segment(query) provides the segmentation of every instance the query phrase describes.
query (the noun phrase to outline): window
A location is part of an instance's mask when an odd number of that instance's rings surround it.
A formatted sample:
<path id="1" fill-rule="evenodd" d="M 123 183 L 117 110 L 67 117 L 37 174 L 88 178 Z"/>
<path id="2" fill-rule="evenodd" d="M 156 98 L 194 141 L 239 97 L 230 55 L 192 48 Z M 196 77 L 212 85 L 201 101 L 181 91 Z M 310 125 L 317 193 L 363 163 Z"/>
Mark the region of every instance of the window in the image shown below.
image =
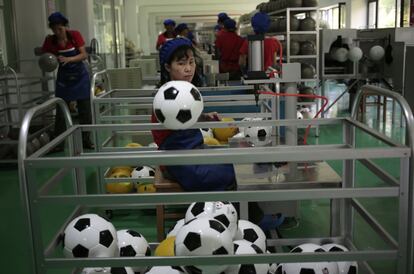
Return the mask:
<path id="1" fill-rule="evenodd" d="M 378 5 L 377 7 L 378 1 L 379 0 L 375 0 L 371 1 L 371 0 L 368 3 L 368 14 L 367 18 L 368 20 L 367 25 L 369 29 L 372 29 L 377 28 L 377 11 Z"/>
<path id="2" fill-rule="evenodd" d="M 342 2 L 336 5 L 325 7 L 320 9 L 320 16 L 322 24 L 325 25 L 326 28 L 331 29 L 337 29 L 346 28 L 346 4 Z"/>
<path id="3" fill-rule="evenodd" d="M 378 0 L 377 4 L 378 6 L 377 12 L 378 14 L 378 18 L 381 18 L 381 20 L 377 20 L 377 27 L 380 28 L 386 28 L 395 27 L 396 19 L 396 1 L 394 0 Z"/>

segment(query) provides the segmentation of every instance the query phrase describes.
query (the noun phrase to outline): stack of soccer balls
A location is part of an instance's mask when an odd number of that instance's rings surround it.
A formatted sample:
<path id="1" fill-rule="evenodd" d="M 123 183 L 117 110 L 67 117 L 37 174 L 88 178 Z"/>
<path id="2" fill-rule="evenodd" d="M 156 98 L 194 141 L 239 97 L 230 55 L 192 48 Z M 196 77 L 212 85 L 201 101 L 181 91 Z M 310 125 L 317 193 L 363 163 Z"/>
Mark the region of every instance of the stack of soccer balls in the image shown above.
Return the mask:
<path id="1" fill-rule="evenodd" d="M 75 257 L 83 258 L 90 257 L 96 258 L 103 257 L 133 257 L 150 256 L 151 252 L 148 243 L 143 235 L 133 230 L 127 230 L 127 229 L 116 231 L 115 227 L 110 222 L 96 214 L 85 214 L 73 219 L 66 227 L 63 234 L 63 252 L 65 256 L 70 258 Z M 115 274 L 120 273 L 131 274 L 144 273 L 149 269 L 146 267 L 129 267 L 117 268 L 105 267 L 99 268 L 86 268 L 81 272 L 85 274 L 100 273 L 110 273 Z"/>
<path id="2" fill-rule="evenodd" d="M 264 233 L 257 225 L 245 220 L 239 220 L 237 212 L 234 206 L 228 202 L 214 201 L 216 202 L 200 202 L 192 203 L 188 208 L 184 219 L 178 221 L 168 234 L 166 239 L 160 245 L 168 241 L 170 245 L 168 254 L 179 256 L 186 256 L 209 255 L 258 254 L 266 252 L 266 237 Z M 238 274 L 247 273 L 268 274 L 270 265 L 266 264 L 244 264 L 239 265 L 199 265 L 185 266 L 178 270 L 189 274 L 200 273 L 219 274 L 223 273 L 228 274 Z M 155 250 L 156 255 L 165 256 L 165 252 L 157 253 Z"/>
<path id="3" fill-rule="evenodd" d="M 307 263 L 289 263 L 279 264 L 276 271 L 276 274 L 299 274 L 303 273 L 326 274 L 358 274 L 358 266 L 356 262 L 309 262 Z M 305 243 L 294 248 L 289 252 L 294 253 L 317 252 L 344 252 L 349 250 L 345 246 L 333 243 L 327 244 L 321 246 L 316 244 L 310 243 Z"/>

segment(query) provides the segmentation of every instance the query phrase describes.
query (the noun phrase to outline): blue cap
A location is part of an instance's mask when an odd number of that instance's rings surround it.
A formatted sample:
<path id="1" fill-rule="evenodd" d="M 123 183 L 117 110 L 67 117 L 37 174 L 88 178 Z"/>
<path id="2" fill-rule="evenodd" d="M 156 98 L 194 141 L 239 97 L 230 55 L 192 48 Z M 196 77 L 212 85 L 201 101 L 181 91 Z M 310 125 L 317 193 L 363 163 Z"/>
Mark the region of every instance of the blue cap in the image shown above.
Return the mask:
<path id="1" fill-rule="evenodd" d="M 48 21 L 50 25 L 61 24 L 67 25 L 66 24 L 68 23 L 68 19 L 61 13 L 59 12 L 55 12 L 51 14 L 50 14 L 48 18 Z"/>
<path id="2" fill-rule="evenodd" d="M 259 12 L 255 14 L 251 19 L 252 26 L 255 33 L 266 33 L 270 27 L 271 21 L 270 17 L 265 13 L 261 12 Z"/>
<path id="3" fill-rule="evenodd" d="M 224 23 L 223 22 L 225 28 L 229 30 L 236 29 L 236 21 L 230 18 L 229 18 L 225 20 Z"/>
<path id="4" fill-rule="evenodd" d="M 164 20 L 163 24 L 166 26 L 170 25 L 175 26 L 176 24 L 177 23 L 173 20 L 171 19 L 168 19 Z"/>
<path id="5" fill-rule="evenodd" d="M 228 13 L 222 12 L 217 15 L 218 17 L 218 22 L 223 22 L 230 17 L 226 14 Z"/>
<path id="6" fill-rule="evenodd" d="M 181 23 L 177 25 L 175 29 L 176 32 L 179 33 L 184 30 L 187 29 L 188 29 L 188 27 L 186 23 Z"/>
<path id="7" fill-rule="evenodd" d="M 188 39 L 183 37 L 179 37 L 168 41 L 160 48 L 159 57 L 161 66 L 164 66 L 165 62 L 166 64 L 171 57 L 171 56 L 175 51 L 178 48 L 182 46 L 192 46 L 192 42 Z"/>

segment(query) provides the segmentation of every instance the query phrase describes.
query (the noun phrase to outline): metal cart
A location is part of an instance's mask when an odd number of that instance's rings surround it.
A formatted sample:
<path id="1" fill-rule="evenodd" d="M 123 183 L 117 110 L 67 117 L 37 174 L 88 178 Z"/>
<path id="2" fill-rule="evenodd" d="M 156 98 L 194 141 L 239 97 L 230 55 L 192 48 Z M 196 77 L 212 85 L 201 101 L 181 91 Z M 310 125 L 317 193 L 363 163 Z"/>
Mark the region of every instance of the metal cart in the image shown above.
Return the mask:
<path id="1" fill-rule="evenodd" d="M 297 146 L 233 147 L 207 150 L 201 149 L 182 151 L 149 151 L 145 150 L 101 152 L 84 152 L 82 148 L 81 132 L 85 130 L 96 132 L 107 130 L 139 131 L 163 128 L 161 124 L 126 124 L 72 125 L 69 113 L 64 102 L 56 98 L 29 110 L 22 123 L 19 142 L 19 171 L 22 196 L 30 235 L 34 273 L 45 273 L 47 269 L 70 267 L 76 274 L 80 267 L 90 266 L 179 265 L 215 265 L 220 264 L 304 262 L 327 261 L 358 261 L 362 273 L 374 273 L 366 261 L 379 260 L 394 260 L 397 266 L 395 272 L 400 274 L 413 273 L 413 168 L 414 120 L 412 113 L 405 100 L 399 95 L 390 91 L 365 85 L 355 101 L 351 118 L 307 120 L 273 120 L 261 121 L 260 125 L 273 126 L 285 126 L 316 125 L 321 126 L 342 125 L 343 139 L 339 144 Z M 119 206 L 127 208 L 150 207 L 159 204 L 186 204 L 196 201 L 222 200 L 243 202 L 250 201 L 283 201 L 323 199 L 336 200 L 340 206 L 336 213 L 337 229 L 331 231 L 330 237 L 312 238 L 269 239 L 267 244 L 277 247 L 289 246 L 306 242 L 325 243 L 329 241 L 343 244 L 349 248 L 350 252 L 320 253 L 270 253 L 255 255 L 238 255 L 179 257 L 64 258 L 59 254 L 58 249 L 64 227 L 73 217 L 92 208 Z M 112 165 L 172 165 L 224 163 L 247 164 L 262 162 L 313 162 L 339 159 L 343 164 L 342 181 L 340 187 L 291 188 L 279 188 L 236 191 L 210 192 L 135 194 L 119 194 L 111 195 L 89 192 L 86 187 L 86 169 L 95 169 Z M 407 128 L 406 144 L 399 144 L 356 120 L 356 111 L 362 96 L 372 94 L 389 97 L 396 101 L 402 108 Z M 29 126 L 34 116 L 56 104 L 64 110 L 67 130 L 29 157 L 26 156 L 26 146 Z M 360 202 L 359 198 L 384 198 L 393 197 L 398 199 L 398 222 L 394 224 L 398 229 L 398 238 L 394 238 Z M 42 232 L 46 223 L 42 223 L 39 217 L 44 207 L 61 206 L 73 206 L 72 214 L 67 214 L 51 241 L 45 243 Z M 355 242 L 354 220 L 357 215 L 386 243 L 387 248 L 361 250 Z M 385 184 L 381 186 L 369 187 L 355 187 L 355 167 L 357 160 L 379 177 Z M 395 178 L 374 162 L 375 159 L 398 159 L 400 167 L 399 177 Z M 241 126 L 248 126 L 250 122 L 209 122 L 197 123 L 191 128 Z M 68 156 L 50 157 L 46 153 L 66 138 L 69 143 Z M 369 135 L 381 144 L 375 142 L 369 147 L 361 147 L 356 138 L 356 131 Z M 66 175 L 72 183 L 71 194 L 55 193 L 53 189 L 64 183 Z M 56 173 L 44 182 L 39 175 L 46 169 L 56 169 Z"/>

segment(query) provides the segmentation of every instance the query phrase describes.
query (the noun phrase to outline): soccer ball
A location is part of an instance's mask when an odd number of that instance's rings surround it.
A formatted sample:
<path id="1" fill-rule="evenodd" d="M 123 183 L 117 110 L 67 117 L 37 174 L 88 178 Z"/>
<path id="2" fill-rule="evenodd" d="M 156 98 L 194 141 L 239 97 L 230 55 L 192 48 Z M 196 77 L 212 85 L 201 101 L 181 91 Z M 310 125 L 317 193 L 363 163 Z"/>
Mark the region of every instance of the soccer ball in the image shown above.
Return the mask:
<path id="1" fill-rule="evenodd" d="M 269 264 L 240 264 L 242 265 L 237 265 L 229 267 L 225 272 L 227 274 L 242 274 L 246 273 L 253 274 L 267 274 L 269 270 Z M 233 242 L 234 246 L 234 254 L 236 255 L 241 254 L 245 255 L 246 254 L 262 254 L 263 252 L 259 247 L 252 243 L 245 240 L 237 240 Z"/>
<path id="2" fill-rule="evenodd" d="M 245 137 L 256 137 L 260 139 L 258 140 L 263 140 L 267 137 L 271 135 L 272 127 L 254 126 L 248 126 L 244 128 L 244 133 Z M 260 118 L 245 118 L 241 121 L 261 121 L 264 119 Z"/>
<path id="3" fill-rule="evenodd" d="M 228 228 L 231 234 L 232 238 L 234 238 L 237 230 L 237 226 L 238 214 L 235 208 L 230 202 L 225 202 L 218 201 L 214 202 L 196 202 L 191 204 L 187 210 L 185 217 L 185 221 L 187 222 L 194 218 L 209 217 L 213 218 L 219 221 L 223 224 Z"/>
<path id="4" fill-rule="evenodd" d="M 166 128 L 175 130 L 180 129 L 185 129 L 190 127 L 196 123 L 203 109 L 203 100 L 201 94 L 197 88 L 189 82 L 183 81 L 170 81 L 160 87 L 154 98 L 153 105 L 153 110 L 158 121 L 163 124 Z"/>
<path id="5" fill-rule="evenodd" d="M 290 263 L 282 264 L 281 269 L 282 273 L 287 274 L 309 273 L 318 274 L 338 274 L 338 266 L 336 262 L 310 262 L 308 263 Z M 326 252 L 321 246 L 310 243 L 306 243 L 308 244 L 303 244 L 296 247 L 291 250 L 291 253 L 316 252 Z"/>
<path id="6" fill-rule="evenodd" d="M 129 267 L 107 267 L 101 268 L 103 267 L 99 267 L 95 268 L 84 268 L 81 273 L 82 274 L 134 274 L 134 271 Z"/>
<path id="7" fill-rule="evenodd" d="M 128 230 L 124 229 L 126 230 L 121 230 L 117 231 L 119 251 L 119 255 L 122 257 L 132 257 L 151 256 L 151 251 L 149 245 L 145 238 L 139 233 L 133 230 Z M 136 274 L 141 274 L 146 272 L 149 268 L 142 266 L 138 266 L 136 267 L 131 267 Z"/>
<path id="8" fill-rule="evenodd" d="M 148 147 L 158 148 L 158 145 L 154 142 L 152 142 L 148 144 Z"/>
<path id="9" fill-rule="evenodd" d="M 117 240 L 117 236 L 115 228 L 110 222 L 95 214 L 85 214 L 73 219 L 65 228 L 63 236 L 63 252 L 66 257 L 112 257 L 117 256 L 118 252 Z"/>
<path id="10" fill-rule="evenodd" d="M 186 256 L 209 255 L 225 255 L 234 253 L 233 248 L 232 238 L 230 233 L 221 222 L 209 217 L 204 217 L 206 218 L 193 219 L 184 225 L 177 234 L 175 242 L 175 252 L 176 256 Z M 203 274 L 207 273 L 212 274 L 219 274 L 228 267 L 224 265 L 194 265 L 192 266 L 184 266 L 185 272 L 191 274 L 198 273 Z"/>
<path id="11" fill-rule="evenodd" d="M 302 113 L 299 111 L 297 111 L 297 119 L 303 119 L 304 118 Z"/>
<path id="12" fill-rule="evenodd" d="M 236 233 L 235 240 L 246 240 L 254 244 L 260 248 L 262 250 L 266 250 L 266 238 L 265 234 L 260 227 L 246 220 L 239 220 L 238 223 L 238 229 Z"/>
<path id="13" fill-rule="evenodd" d="M 148 166 L 139 166 L 135 168 L 134 168 L 132 172 L 131 173 L 131 177 L 139 179 L 137 178 L 149 177 L 153 177 L 155 176 L 155 172 L 153 168 Z"/>
<path id="14" fill-rule="evenodd" d="M 339 273 L 342 274 L 354 274 L 358 273 L 358 267 L 357 262 L 352 262 L 340 261 L 342 262 L 337 262 L 338 266 Z M 331 243 L 332 244 L 328 244 L 322 245 L 322 248 L 327 252 L 344 252 L 349 250 L 345 247 L 345 246 L 337 244 Z"/>
<path id="15" fill-rule="evenodd" d="M 185 222 L 186 222 L 184 218 L 176 222 L 176 224 L 171 229 L 168 233 L 166 237 L 168 238 L 169 237 L 176 236 L 179 230 L 184 226 Z"/>
<path id="16" fill-rule="evenodd" d="M 210 128 L 201 128 L 200 130 L 202 134 L 203 138 L 209 137 L 210 138 L 214 138 L 213 130 Z"/>
<path id="17" fill-rule="evenodd" d="M 145 274 L 178 274 L 182 273 L 181 271 L 177 270 L 172 267 L 168 266 L 154 266 L 156 267 L 152 267 L 150 271 Z"/>

